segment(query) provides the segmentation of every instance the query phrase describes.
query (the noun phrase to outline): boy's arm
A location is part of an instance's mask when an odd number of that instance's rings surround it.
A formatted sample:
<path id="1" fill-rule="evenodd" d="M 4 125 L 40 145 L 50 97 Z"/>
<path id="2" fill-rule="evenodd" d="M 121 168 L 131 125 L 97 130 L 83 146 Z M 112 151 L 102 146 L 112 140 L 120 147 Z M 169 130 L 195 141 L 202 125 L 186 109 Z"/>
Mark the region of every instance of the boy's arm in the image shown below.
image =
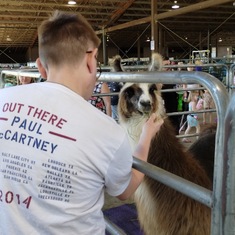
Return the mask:
<path id="1" fill-rule="evenodd" d="M 147 161 L 150 146 L 152 138 L 154 137 L 159 130 L 162 124 L 163 124 L 163 120 L 162 119 L 156 122 L 155 121 L 155 115 L 152 115 L 146 123 L 144 127 L 143 128 L 138 144 L 133 154 L 134 156 L 135 157 L 143 161 Z M 117 196 L 120 200 L 125 200 L 129 198 L 135 191 L 138 187 L 142 181 L 144 177 L 144 174 L 138 170 L 132 169 L 132 173 L 131 180 L 128 186 L 125 190 L 121 195 Z"/>

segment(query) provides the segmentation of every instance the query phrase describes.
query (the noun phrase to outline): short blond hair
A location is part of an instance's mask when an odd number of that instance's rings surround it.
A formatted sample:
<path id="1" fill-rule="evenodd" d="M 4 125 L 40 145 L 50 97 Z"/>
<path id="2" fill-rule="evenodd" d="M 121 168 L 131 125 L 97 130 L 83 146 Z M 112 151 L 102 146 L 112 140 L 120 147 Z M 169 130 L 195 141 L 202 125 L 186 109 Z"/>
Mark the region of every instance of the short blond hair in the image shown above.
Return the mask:
<path id="1" fill-rule="evenodd" d="M 42 22 L 38 29 L 39 47 L 39 56 L 42 63 L 45 68 L 47 68 L 49 63 L 58 66 L 62 64 L 67 63 L 73 64 L 81 59 L 83 54 L 89 49 L 98 48 L 100 44 L 100 40 L 88 22 L 80 13 L 72 14 L 59 11 L 55 11 L 52 17 Z"/>

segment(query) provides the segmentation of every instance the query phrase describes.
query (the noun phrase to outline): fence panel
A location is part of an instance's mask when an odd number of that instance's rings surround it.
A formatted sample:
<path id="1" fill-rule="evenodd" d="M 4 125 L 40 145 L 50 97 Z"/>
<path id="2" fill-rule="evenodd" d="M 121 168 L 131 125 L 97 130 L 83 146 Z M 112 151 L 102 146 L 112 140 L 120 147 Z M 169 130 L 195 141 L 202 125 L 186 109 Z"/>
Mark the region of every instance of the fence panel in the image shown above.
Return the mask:
<path id="1" fill-rule="evenodd" d="M 184 190 L 184 187 L 174 187 L 179 191 L 186 194 L 191 197 L 194 197 L 195 190 L 197 193 L 197 200 L 204 203 L 212 208 L 212 220 L 211 222 L 212 230 L 211 234 L 216 235 L 221 235 L 224 224 L 223 216 L 221 208 L 224 203 L 224 197 L 222 197 L 223 190 L 223 180 L 225 175 L 227 164 L 223 157 L 224 135 L 224 131 L 223 127 L 227 105 L 229 98 L 226 88 L 218 79 L 208 73 L 200 72 L 188 72 L 184 71 L 170 72 L 140 72 L 136 73 L 132 72 L 124 73 L 126 72 L 106 73 L 102 73 L 100 80 L 105 81 L 131 82 L 136 83 L 141 82 L 171 84 L 193 84 L 198 83 L 207 89 L 211 94 L 214 100 L 217 112 L 218 113 L 216 139 L 215 156 L 214 171 L 213 190 L 212 192 L 192 186 L 189 182 L 183 182 L 184 185 L 191 190 Z M 162 183 L 166 183 L 160 172 L 157 170 L 153 169 L 151 174 L 157 175 L 159 182 L 162 178 Z M 175 181 L 175 176 L 169 176 L 168 186 L 172 187 L 172 182 Z M 136 164 L 134 159 L 134 163 L 133 167 L 146 169 L 141 163 Z M 229 195 L 233 197 L 235 195 Z"/>
<path id="2" fill-rule="evenodd" d="M 223 153 L 224 158 L 227 163 L 225 169 L 222 190 L 221 194 L 222 198 L 222 202 L 224 202 L 222 205 L 221 212 L 223 216 L 223 233 L 221 234 L 228 235 L 235 235 L 235 150 L 234 146 L 235 134 L 235 94 L 233 94 L 229 103 L 227 111 L 225 118 L 225 126 L 224 131 L 225 139 Z"/>
<path id="3" fill-rule="evenodd" d="M 216 78 L 209 74 L 204 72 L 195 72 L 181 71 L 167 72 L 162 72 L 107 72 L 102 74 L 99 80 L 107 82 L 113 81 L 116 82 L 132 82 L 136 83 L 141 82 L 171 84 L 193 84 L 198 83 L 207 89 L 211 94 L 214 100 L 217 112 L 217 128 L 216 137 L 215 158 L 214 169 L 213 192 L 210 191 L 176 176 L 164 171 L 160 168 L 154 167 L 149 164 L 134 159 L 133 167 L 147 174 L 157 180 L 191 197 L 212 208 L 212 220 L 211 222 L 212 230 L 211 234 L 216 235 L 221 235 L 234 234 L 235 223 L 234 220 L 235 205 L 234 201 L 235 195 L 234 177 L 235 171 L 235 159 L 234 161 L 235 150 L 233 150 L 234 140 L 235 136 L 234 131 L 235 114 L 234 110 L 235 98 L 233 97 L 225 120 L 225 114 L 227 110 L 227 106 L 229 101 L 229 96 L 227 91 L 225 85 Z M 106 220 L 107 228 L 112 234 L 124 234 L 121 229 L 117 229 L 110 221 Z M 231 71 L 230 74 L 230 80 L 227 85 L 231 83 Z M 226 76 L 226 80 L 228 81 L 228 76 Z M 232 67 L 233 74 L 234 76 L 234 70 Z M 36 74 L 37 78 L 40 75 Z"/>

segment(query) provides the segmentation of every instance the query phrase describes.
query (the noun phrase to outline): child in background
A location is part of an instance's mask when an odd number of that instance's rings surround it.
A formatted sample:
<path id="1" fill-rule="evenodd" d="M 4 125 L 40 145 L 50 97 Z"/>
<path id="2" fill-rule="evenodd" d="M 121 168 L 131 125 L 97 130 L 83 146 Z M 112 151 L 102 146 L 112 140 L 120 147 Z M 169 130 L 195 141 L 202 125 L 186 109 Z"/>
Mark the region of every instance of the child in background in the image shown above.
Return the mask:
<path id="1" fill-rule="evenodd" d="M 189 104 L 189 111 L 197 111 L 201 109 L 202 107 L 202 103 L 198 103 L 199 93 L 198 91 L 191 91 L 189 94 L 188 100 Z M 196 129 L 196 133 L 199 134 L 200 132 L 200 125 L 197 114 L 192 114 L 194 113 L 187 115 L 187 120 L 188 124 L 187 128 L 185 132 L 185 135 L 189 134 L 191 130 L 192 127 L 195 127 Z M 183 138 L 183 142 L 186 143 L 191 143 L 191 141 L 187 138 Z"/>

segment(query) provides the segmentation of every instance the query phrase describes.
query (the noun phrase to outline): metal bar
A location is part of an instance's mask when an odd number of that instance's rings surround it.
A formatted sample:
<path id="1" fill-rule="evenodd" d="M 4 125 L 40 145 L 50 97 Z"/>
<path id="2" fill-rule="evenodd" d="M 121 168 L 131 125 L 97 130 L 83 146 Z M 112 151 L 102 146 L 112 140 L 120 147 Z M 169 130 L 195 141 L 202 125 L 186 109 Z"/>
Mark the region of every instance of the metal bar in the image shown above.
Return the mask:
<path id="1" fill-rule="evenodd" d="M 225 134 L 224 150 L 223 154 L 224 158 L 227 162 L 227 163 L 223 180 L 223 185 L 221 194 L 224 202 L 221 207 L 224 225 L 223 230 L 221 234 L 226 235 L 234 235 L 235 233 L 235 177 L 235 150 L 234 146 L 235 134 L 235 95 L 233 95 L 230 101 L 227 111 L 225 119 Z"/>
<path id="2" fill-rule="evenodd" d="M 113 223 L 105 216 L 104 218 L 105 218 L 106 231 L 110 233 L 112 235 L 127 235 L 125 232 Z"/>
<path id="3" fill-rule="evenodd" d="M 148 176 L 184 194 L 200 202 L 209 207 L 213 206 L 212 205 L 212 193 L 211 191 L 200 186 L 196 184 L 182 178 L 178 176 L 160 168 L 151 164 L 140 160 L 134 157 L 133 158 L 133 168 L 134 168 L 142 172 Z"/>

